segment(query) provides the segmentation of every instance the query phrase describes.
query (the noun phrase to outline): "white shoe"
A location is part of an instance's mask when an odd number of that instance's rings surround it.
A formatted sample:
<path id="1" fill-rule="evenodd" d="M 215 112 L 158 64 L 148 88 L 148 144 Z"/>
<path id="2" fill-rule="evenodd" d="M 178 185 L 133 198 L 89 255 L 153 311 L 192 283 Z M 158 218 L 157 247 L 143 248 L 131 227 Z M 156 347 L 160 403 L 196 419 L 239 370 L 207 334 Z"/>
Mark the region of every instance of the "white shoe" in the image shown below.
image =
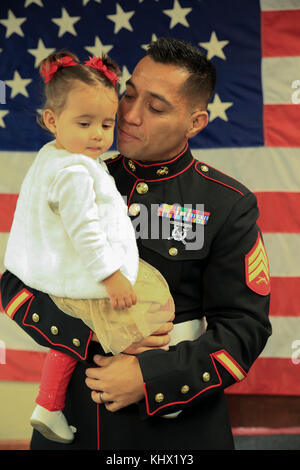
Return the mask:
<path id="1" fill-rule="evenodd" d="M 71 443 L 74 438 L 74 434 L 71 427 L 69 426 L 65 417 L 62 411 L 50 411 L 43 407 L 39 405 L 37 405 L 34 410 L 32 415 L 30 419 L 30 424 L 46 438 L 53 441 L 64 443 Z"/>

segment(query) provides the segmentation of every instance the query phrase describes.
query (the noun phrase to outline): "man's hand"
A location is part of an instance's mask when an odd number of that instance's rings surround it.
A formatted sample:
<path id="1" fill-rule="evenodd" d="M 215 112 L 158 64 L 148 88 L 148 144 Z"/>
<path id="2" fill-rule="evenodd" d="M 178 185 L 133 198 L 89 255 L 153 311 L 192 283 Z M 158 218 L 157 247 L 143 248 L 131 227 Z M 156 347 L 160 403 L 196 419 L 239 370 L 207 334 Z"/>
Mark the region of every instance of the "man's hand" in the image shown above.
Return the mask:
<path id="1" fill-rule="evenodd" d="M 143 379 L 138 360 L 135 356 L 121 354 L 111 357 L 107 357 L 96 355 L 94 358 L 95 363 L 100 367 L 86 369 L 86 384 L 92 390 L 91 395 L 94 402 L 99 403 L 104 403 L 108 410 L 113 412 L 140 401 L 144 396 L 144 390 Z"/>
<path id="2" fill-rule="evenodd" d="M 165 350 L 169 349 L 168 344 L 170 340 L 169 332 L 173 329 L 173 323 L 170 321 L 164 324 L 154 333 L 150 336 L 136 343 L 134 343 L 119 355 L 111 357 L 106 357 L 98 355 L 94 356 L 94 361 L 100 367 L 86 369 L 86 383 L 89 388 L 92 389 L 91 396 L 96 403 L 104 403 L 107 409 L 113 412 L 137 402 L 144 398 L 144 392 L 143 379 L 138 360 L 135 356 L 147 350 L 160 348 Z M 91 340 L 98 341 L 97 337 L 94 332 Z"/>
<path id="3" fill-rule="evenodd" d="M 169 333 L 174 327 L 173 322 L 169 321 L 164 324 L 156 331 L 151 335 L 139 341 L 140 342 L 133 343 L 126 349 L 121 353 L 133 355 L 137 355 L 147 350 L 160 348 L 165 350 L 169 349 L 168 343 L 170 342 L 170 337 Z M 92 336 L 92 341 L 100 342 L 94 332 Z"/>
<path id="4" fill-rule="evenodd" d="M 137 355 L 147 350 L 160 348 L 165 350 L 169 350 L 168 344 L 170 341 L 170 337 L 169 333 L 174 327 L 173 322 L 171 321 L 164 324 L 155 332 L 151 335 L 139 341 L 140 342 L 133 343 L 126 349 L 122 352 L 125 354 Z"/>

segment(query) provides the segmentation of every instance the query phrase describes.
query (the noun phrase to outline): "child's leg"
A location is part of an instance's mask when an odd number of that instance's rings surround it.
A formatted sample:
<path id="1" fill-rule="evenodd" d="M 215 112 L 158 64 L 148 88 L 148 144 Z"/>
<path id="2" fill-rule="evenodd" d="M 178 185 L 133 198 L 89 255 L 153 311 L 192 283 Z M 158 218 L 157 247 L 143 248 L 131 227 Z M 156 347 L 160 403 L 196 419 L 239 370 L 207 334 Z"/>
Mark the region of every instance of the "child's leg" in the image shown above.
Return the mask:
<path id="1" fill-rule="evenodd" d="M 36 400 L 37 404 L 34 410 L 30 420 L 31 425 L 45 437 L 56 442 L 71 443 L 74 438 L 74 434 L 65 417 L 62 411 L 65 405 L 65 398 L 68 385 L 73 371 L 76 365 L 77 361 L 63 353 L 52 350 L 50 350 L 46 357 L 43 369 L 39 393 Z"/>
<path id="2" fill-rule="evenodd" d="M 67 388 L 72 374 L 77 363 L 77 360 L 61 352 L 50 349 L 46 357 L 43 369 L 39 393 L 37 398 L 36 403 L 51 411 L 63 410 L 65 404 L 65 397 Z"/>

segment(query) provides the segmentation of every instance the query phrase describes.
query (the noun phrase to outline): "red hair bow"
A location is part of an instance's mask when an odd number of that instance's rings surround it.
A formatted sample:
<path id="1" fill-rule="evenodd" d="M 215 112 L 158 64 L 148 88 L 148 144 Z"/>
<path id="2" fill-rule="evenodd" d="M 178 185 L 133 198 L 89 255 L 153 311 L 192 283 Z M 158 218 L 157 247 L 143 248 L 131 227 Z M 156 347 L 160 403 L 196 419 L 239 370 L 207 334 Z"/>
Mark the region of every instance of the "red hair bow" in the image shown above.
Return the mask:
<path id="1" fill-rule="evenodd" d="M 54 62 L 52 62 L 49 64 L 46 63 L 42 64 L 41 70 L 41 74 L 44 78 L 45 83 L 49 82 L 60 68 L 71 66 L 78 65 L 77 62 L 74 61 L 72 57 L 68 56 L 63 56 L 62 58 L 58 59 Z"/>
<path id="2" fill-rule="evenodd" d="M 93 58 L 89 57 L 89 60 L 84 62 L 86 66 L 87 65 L 98 70 L 111 81 L 111 83 L 115 86 L 119 79 L 115 73 L 107 68 L 107 67 L 103 62 L 101 58 L 99 57 L 94 56 Z"/>

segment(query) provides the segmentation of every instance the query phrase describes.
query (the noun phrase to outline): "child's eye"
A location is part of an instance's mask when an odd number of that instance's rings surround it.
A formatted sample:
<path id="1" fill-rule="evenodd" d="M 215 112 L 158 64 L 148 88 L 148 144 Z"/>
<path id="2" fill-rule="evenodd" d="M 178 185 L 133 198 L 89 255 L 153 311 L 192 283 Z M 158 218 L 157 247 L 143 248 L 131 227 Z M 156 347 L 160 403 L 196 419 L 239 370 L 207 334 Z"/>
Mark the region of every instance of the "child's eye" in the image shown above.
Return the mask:
<path id="1" fill-rule="evenodd" d="M 81 127 L 85 128 L 89 126 L 89 123 L 85 122 L 81 122 L 79 123 L 80 127 Z"/>

